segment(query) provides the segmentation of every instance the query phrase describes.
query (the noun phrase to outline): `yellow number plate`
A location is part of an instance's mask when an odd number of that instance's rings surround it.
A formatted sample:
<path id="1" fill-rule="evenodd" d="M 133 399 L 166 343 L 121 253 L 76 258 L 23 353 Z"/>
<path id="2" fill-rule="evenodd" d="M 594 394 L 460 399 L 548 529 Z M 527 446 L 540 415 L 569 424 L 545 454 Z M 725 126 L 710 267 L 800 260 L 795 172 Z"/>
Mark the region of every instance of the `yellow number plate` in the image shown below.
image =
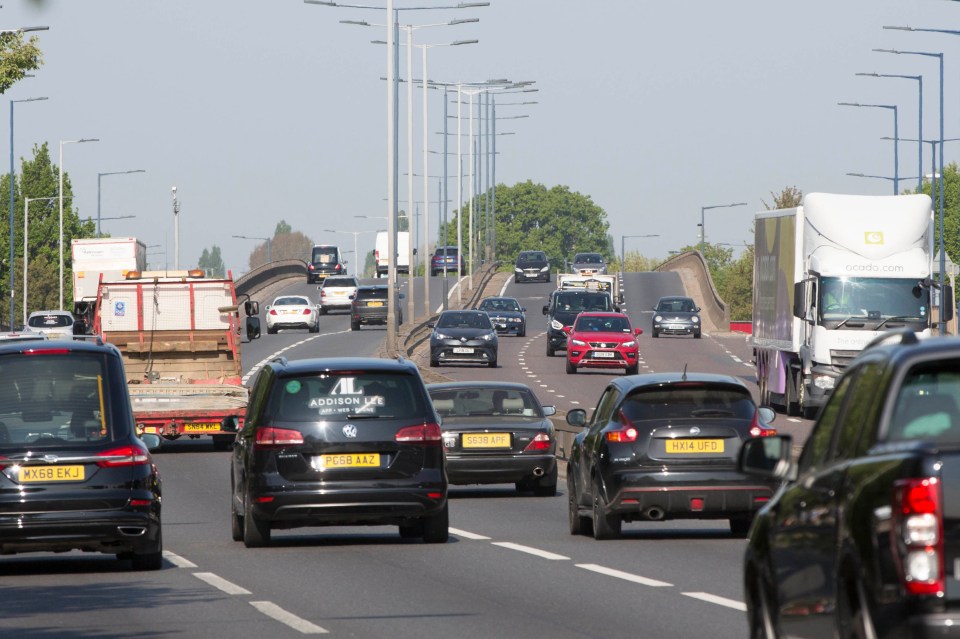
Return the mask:
<path id="1" fill-rule="evenodd" d="M 381 307 L 384 305 L 383 302 L 379 301 L 369 301 L 371 302 L 367 302 L 367 306 L 370 307 Z"/>
<path id="2" fill-rule="evenodd" d="M 20 483 L 43 482 L 62 482 L 83 481 L 85 478 L 85 468 L 81 465 L 65 466 L 21 467 L 19 471 L 18 479 Z"/>
<path id="3" fill-rule="evenodd" d="M 183 432 L 196 432 L 219 431 L 221 426 L 220 423 L 186 423 L 183 428 Z"/>
<path id="4" fill-rule="evenodd" d="M 467 433 L 462 436 L 463 439 L 462 444 L 463 448 L 510 448 L 510 433 Z"/>
<path id="5" fill-rule="evenodd" d="M 724 441 L 721 439 L 674 439 L 670 440 L 666 440 L 666 453 L 679 454 L 718 454 L 724 452 Z"/>
<path id="6" fill-rule="evenodd" d="M 376 453 L 368 453 L 364 454 L 337 454 L 323 455 L 315 460 L 315 464 L 318 469 L 323 470 L 346 468 L 375 468 L 380 466 L 380 455 Z"/>

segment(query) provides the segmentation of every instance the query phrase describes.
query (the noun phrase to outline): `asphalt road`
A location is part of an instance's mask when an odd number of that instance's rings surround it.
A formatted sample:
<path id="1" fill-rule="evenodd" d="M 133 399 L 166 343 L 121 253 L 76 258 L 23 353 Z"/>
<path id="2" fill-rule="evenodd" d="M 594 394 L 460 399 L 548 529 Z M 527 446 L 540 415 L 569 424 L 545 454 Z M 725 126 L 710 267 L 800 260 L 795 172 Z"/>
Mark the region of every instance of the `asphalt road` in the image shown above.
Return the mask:
<path id="1" fill-rule="evenodd" d="M 128 637 L 287 638 L 324 631 L 343 637 L 627 637 L 746 637 L 741 580 L 742 540 L 729 537 L 726 521 L 636 523 L 624 525 L 624 539 L 602 542 L 567 534 L 566 495 L 550 498 L 518 497 L 511 486 L 451 488 L 451 542 L 440 547 L 401 539 L 394 528 L 318 528 L 276 532 L 271 548 L 251 550 L 231 540 L 229 529 L 229 453 L 214 453 L 209 441 L 177 441 L 155 456 L 164 480 L 164 536 L 168 559 L 159 573 L 133 573 L 107 555 L 27 555 L 0 559 L 0 636 L 53 638 Z M 542 305 L 553 284 L 509 284 L 504 293 L 517 297 L 528 312 L 528 337 L 500 339 L 499 367 L 442 367 L 439 372 L 453 379 L 511 379 L 528 383 L 544 401 L 564 411 L 576 407 L 592 408 L 611 373 L 589 372 L 566 375 L 562 357 L 546 358 Z M 754 383 L 748 344 L 742 335 L 712 333 L 701 338 L 649 338 L 650 309 L 660 295 L 683 293 L 678 278 L 670 274 L 627 274 L 626 310 L 645 333 L 641 338 L 642 372 L 687 369 L 733 374 Z M 281 332 L 244 345 L 244 372 L 269 358 L 373 354 L 386 332 L 376 327 L 352 332 L 346 314 L 324 316 L 320 335 L 299 331 Z M 803 437 L 810 423 L 779 415 L 774 426 Z M 284 292 L 311 291 L 305 282 Z M 433 278 L 431 291 L 440 294 L 439 278 Z"/>

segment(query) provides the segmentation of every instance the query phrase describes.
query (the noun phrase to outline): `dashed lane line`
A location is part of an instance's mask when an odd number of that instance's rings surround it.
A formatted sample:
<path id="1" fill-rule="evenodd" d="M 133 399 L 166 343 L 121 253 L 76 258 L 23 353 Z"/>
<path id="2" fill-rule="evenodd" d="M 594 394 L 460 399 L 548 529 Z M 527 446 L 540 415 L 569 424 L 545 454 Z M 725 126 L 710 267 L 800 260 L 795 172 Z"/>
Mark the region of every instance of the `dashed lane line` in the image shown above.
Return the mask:
<path id="1" fill-rule="evenodd" d="M 745 603 L 711 594 L 702 592 L 683 592 L 682 595 L 703 601 L 723 606 L 744 612 L 747 610 Z"/>
<path id="2" fill-rule="evenodd" d="M 242 377 L 241 382 L 245 385 L 249 379 L 257 373 L 257 371 L 267 363 L 289 350 L 297 347 L 319 338 L 322 337 L 344 334 L 350 332 L 349 330 L 336 331 L 337 332 L 314 335 L 289 345 L 271 354 L 253 366 L 248 373 Z"/>
<path id="3" fill-rule="evenodd" d="M 248 595 L 252 594 L 250 591 L 227 580 L 213 573 L 205 572 L 192 573 L 197 578 L 229 595 Z"/>
<path id="4" fill-rule="evenodd" d="M 510 542 L 492 542 L 493 545 L 529 554 L 550 560 L 559 561 L 570 561 L 569 557 L 523 545 L 517 544 Z"/>
<path id="5" fill-rule="evenodd" d="M 293 614 L 268 601 L 250 601 L 249 603 L 261 613 L 303 634 L 328 634 L 327 630 Z"/>
<path id="6" fill-rule="evenodd" d="M 162 556 L 179 568 L 195 568 L 198 566 L 190 561 L 170 551 L 164 550 L 162 552 Z"/>
<path id="7" fill-rule="evenodd" d="M 608 568 L 595 564 L 575 564 L 576 567 L 612 577 L 651 587 L 674 587 L 670 583 L 648 578 L 614 569 Z"/>
<path id="8" fill-rule="evenodd" d="M 454 535 L 460 537 L 473 540 L 490 540 L 491 538 L 486 536 L 454 528 L 448 528 L 449 533 Z"/>

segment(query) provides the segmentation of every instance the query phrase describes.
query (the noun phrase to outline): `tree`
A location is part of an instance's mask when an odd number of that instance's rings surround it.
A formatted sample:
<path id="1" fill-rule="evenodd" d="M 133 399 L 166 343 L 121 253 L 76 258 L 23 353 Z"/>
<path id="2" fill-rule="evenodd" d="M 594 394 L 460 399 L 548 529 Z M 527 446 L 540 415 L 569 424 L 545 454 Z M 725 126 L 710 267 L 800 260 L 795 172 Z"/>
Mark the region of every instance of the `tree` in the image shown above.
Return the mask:
<path id="1" fill-rule="evenodd" d="M 208 276 L 215 278 L 224 278 L 226 274 L 225 266 L 221 256 L 221 249 L 215 244 L 209 251 L 205 247 L 198 261 L 198 268 L 203 269 Z"/>
<path id="2" fill-rule="evenodd" d="M 957 225 L 960 221 L 960 180 L 960 171 L 956 162 L 952 162 L 944 167 L 943 174 L 944 186 L 943 190 L 945 215 L 943 220 L 944 236 L 944 244 L 946 253 L 954 263 L 960 263 L 960 230 Z M 932 197 L 934 210 L 938 211 L 940 193 L 929 180 L 924 180 L 922 187 L 922 193 Z M 939 251 L 939 237 L 940 221 L 936 218 L 934 226 L 934 253 Z M 939 262 L 934 266 L 939 269 Z M 905 193 L 912 193 L 908 189 Z"/>
<path id="3" fill-rule="evenodd" d="M 9 32 L 0 35 L 0 93 L 4 93 L 17 82 L 25 77 L 29 71 L 37 70 L 43 63 L 42 53 L 37 44 L 38 40 L 36 36 L 31 37 L 25 41 L 24 32 Z"/>
<path id="4" fill-rule="evenodd" d="M 290 259 L 297 259 L 305 261 L 309 259 L 313 243 L 311 239 L 301 232 L 293 230 L 291 226 L 284 219 L 276 224 L 274 237 L 270 240 L 270 259 L 274 261 Z M 267 263 L 267 243 L 263 242 L 257 245 L 251 253 L 248 260 L 249 268 L 253 269 Z"/>
<path id="5" fill-rule="evenodd" d="M 771 191 L 770 194 L 773 200 L 772 206 L 763 201 L 764 205 L 767 210 L 776 209 L 792 208 L 800 206 L 802 202 L 803 195 L 802 191 L 793 186 L 786 187 L 778 194 Z"/>

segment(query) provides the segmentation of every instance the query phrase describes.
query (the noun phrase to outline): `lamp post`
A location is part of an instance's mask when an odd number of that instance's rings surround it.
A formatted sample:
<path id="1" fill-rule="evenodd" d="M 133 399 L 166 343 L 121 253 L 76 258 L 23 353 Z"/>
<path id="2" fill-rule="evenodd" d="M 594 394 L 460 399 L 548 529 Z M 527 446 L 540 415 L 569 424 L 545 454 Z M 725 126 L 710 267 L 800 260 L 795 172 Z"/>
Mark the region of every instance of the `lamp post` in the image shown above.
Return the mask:
<path id="1" fill-rule="evenodd" d="M 893 182 L 894 188 L 894 195 L 899 195 L 899 183 L 898 150 L 899 144 L 898 121 L 897 105 L 873 104 L 865 104 L 845 102 L 838 102 L 838 106 L 844 106 L 864 108 L 878 108 L 892 110 L 894 118 L 894 178 Z"/>
<path id="2" fill-rule="evenodd" d="M 101 237 L 101 180 L 103 176 L 137 173 L 144 173 L 145 169 L 136 169 L 138 170 L 133 170 L 110 172 L 98 173 L 97 206 L 97 238 Z"/>
<path id="3" fill-rule="evenodd" d="M 877 73 L 856 73 L 857 76 L 883 78 L 892 78 L 909 79 L 918 81 L 918 94 L 919 98 L 918 111 L 918 187 L 917 193 L 922 192 L 922 181 L 923 177 L 922 160 L 922 154 L 923 120 L 922 116 L 923 108 L 922 75 L 881 74 Z"/>
<path id="4" fill-rule="evenodd" d="M 744 206 L 748 203 L 734 203 L 730 204 L 701 206 L 701 221 L 700 225 L 701 229 L 701 233 L 700 252 L 702 256 L 704 255 L 705 243 L 705 218 L 704 214 L 705 210 L 720 208 L 726 208 L 740 206 Z"/>
<path id="5" fill-rule="evenodd" d="M 63 297 L 64 279 L 64 274 L 63 223 L 63 179 L 64 175 L 63 168 L 63 145 L 68 144 L 94 142 L 99 142 L 98 138 L 82 138 L 75 140 L 60 140 L 59 145 L 59 231 L 58 239 L 59 245 L 59 309 L 63 311 L 64 301 Z"/>
<path id="6" fill-rule="evenodd" d="M 15 190 L 14 139 L 14 104 L 20 102 L 27 102 L 48 100 L 47 96 L 10 101 L 10 169 L 9 178 L 10 186 L 9 193 L 10 197 L 9 202 L 9 231 L 10 253 L 9 259 L 10 269 L 10 330 L 13 330 L 15 312 L 14 307 L 14 224 Z"/>
<path id="7" fill-rule="evenodd" d="M 171 186 L 172 200 L 172 207 L 174 219 L 174 228 L 175 260 L 175 270 L 179 270 L 180 266 L 179 257 L 179 220 L 180 204 L 177 195 L 177 186 Z"/>
<path id="8" fill-rule="evenodd" d="M 26 325 L 28 311 L 27 310 L 28 263 L 28 229 L 29 205 L 31 201 L 50 201 L 58 198 L 58 196 L 50 196 L 52 197 L 32 198 L 24 197 L 24 233 L 23 262 L 23 323 Z M 12 323 L 11 324 L 11 330 L 13 330 Z"/>
<path id="9" fill-rule="evenodd" d="M 345 231 L 330 229 L 323 229 L 324 232 L 337 233 L 349 234 L 353 235 L 354 241 L 354 260 L 359 265 L 358 240 L 358 235 L 365 233 L 374 233 L 378 232 L 374 230 L 358 231 Z M 357 269 L 358 265 L 355 265 L 354 269 Z M 355 274 L 360 274 L 355 270 Z"/>
<path id="10" fill-rule="evenodd" d="M 265 241 L 267 249 L 267 263 L 270 263 L 272 261 L 271 256 L 271 239 L 267 237 L 259 237 L 240 235 L 232 235 L 233 238 Z"/>
<path id="11" fill-rule="evenodd" d="M 649 234 L 645 235 L 621 235 L 621 282 L 625 281 L 625 239 L 632 238 L 642 238 L 659 237 L 659 234 Z"/>

